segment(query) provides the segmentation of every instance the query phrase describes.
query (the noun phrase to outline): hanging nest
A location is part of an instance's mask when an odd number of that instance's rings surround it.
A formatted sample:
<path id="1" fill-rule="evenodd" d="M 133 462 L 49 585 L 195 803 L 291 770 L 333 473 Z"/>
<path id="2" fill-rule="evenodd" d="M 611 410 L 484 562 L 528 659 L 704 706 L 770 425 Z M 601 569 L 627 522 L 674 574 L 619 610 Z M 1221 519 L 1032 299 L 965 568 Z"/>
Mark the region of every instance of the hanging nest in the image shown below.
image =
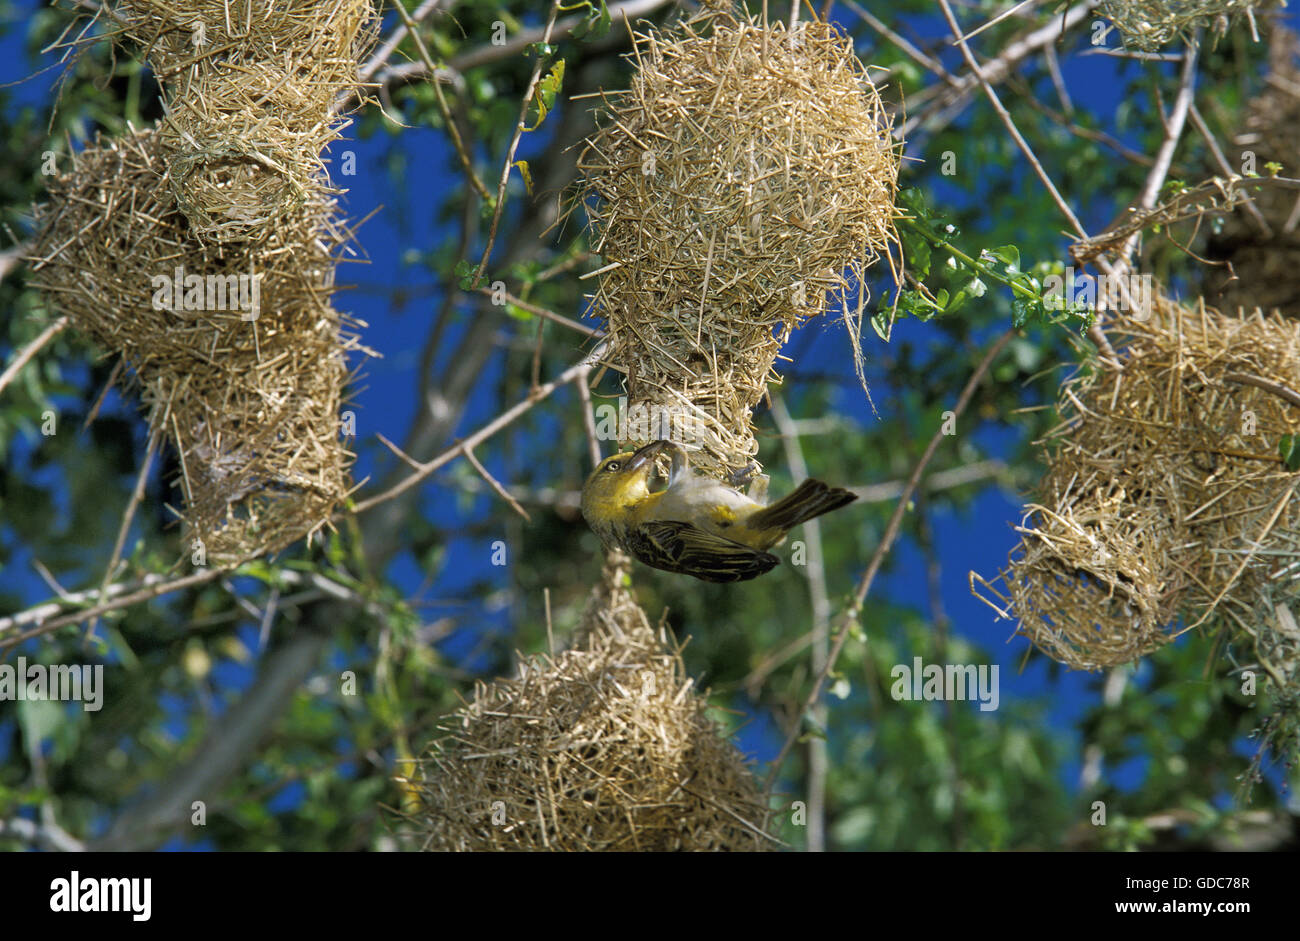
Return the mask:
<path id="1" fill-rule="evenodd" d="M 428 850 L 682 851 L 771 849 L 775 842 L 764 830 L 765 808 L 751 771 L 736 748 L 718 733 L 705 700 L 685 673 L 679 649 L 671 645 L 664 629 L 654 630 L 627 589 L 610 580 L 595 589 L 579 629 L 580 643 L 573 650 L 523 661 L 515 678 L 477 684 L 473 700 L 446 720 L 416 774 L 420 809 L 410 820 Z"/>
<path id="2" fill-rule="evenodd" d="M 613 345 L 611 357 L 625 368 L 630 405 L 645 408 L 646 423 L 629 423 L 628 446 L 669 436 L 695 450 L 693 462 L 720 476 L 746 467 L 757 452 L 751 412 L 776 376 L 772 368 L 784 341 L 804 320 L 840 306 L 849 325 L 860 375 L 861 296 L 854 319 L 847 297 L 891 241 L 899 154 L 883 104 L 848 36 L 822 21 L 799 22 L 793 32 L 716 3 L 666 33 L 652 28 L 634 35 L 633 74 L 629 90 L 604 95 L 597 130 L 578 161 L 595 250 L 603 259 L 593 303 L 605 319 Z"/>
<path id="3" fill-rule="evenodd" d="M 164 3 L 129 0 L 108 13 L 120 27 L 114 38 L 139 45 L 161 83 L 168 116 L 159 127 L 96 143 L 74 157 L 71 170 L 51 181 L 49 202 L 36 210 L 38 234 L 32 257 L 34 283 L 81 331 L 132 369 L 153 430 L 163 432 L 179 450 L 185 549 L 205 563 L 227 566 L 283 547 L 324 525 L 346 492 L 349 456 L 340 439 L 340 403 L 348 376 L 347 353 L 360 348 L 350 323 L 331 306 L 338 253 L 349 240 L 320 153 L 341 131 L 330 110 L 338 95 L 355 87 L 357 59 L 370 35 L 363 27 L 374 16 L 368 0 L 263 4 L 214 0 Z"/>
<path id="4" fill-rule="evenodd" d="M 1011 608 L 1021 620 L 1021 631 L 1049 656 L 1076 669 L 1088 669 L 1135 660 L 1171 639 L 1169 630 L 1180 600 L 1181 581 L 1169 578 L 1172 526 L 1150 499 L 1134 505 L 1123 488 L 1106 493 L 1104 489 L 1060 492 L 1050 506 L 1031 504 L 1018 531 L 1023 535 L 1003 576 Z M 1054 481 L 1043 487 L 1045 493 L 1055 492 Z"/>
<path id="5" fill-rule="evenodd" d="M 336 97 L 356 87 L 357 59 L 373 40 L 374 12 L 370 0 L 290 0 L 271 4 L 246 0 L 125 0 L 116 10 L 122 38 L 138 44 L 162 86 L 165 111 L 160 131 L 173 192 L 196 237 L 211 241 L 259 240 L 278 230 L 327 184 L 322 151 L 339 136 L 342 126 L 331 114 Z"/>
<path id="6" fill-rule="evenodd" d="M 1198 29 L 1210 28 L 1216 37 L 1225 34 L 1234 21 L 1245 18 L 1254 37 L 1258 36 L 1256 14 L 1285 5 L 1285 1 L 1271 0 L 1103 0 L 1098 11 L 1118 28 L 1126 44 L 1148 52 L 1155 51 L 1177 39 L 1186 43 Z"/>
<path id="7" fill-rule="evenodd" d="M 1279 309 L 1287 316 L 1300 318 L 1300 192 L 1279 187 L 1265 187 L 1256 192 L 1253 199 L 1268 229 L 1262 228 L 1256 218 L 1240 209 L 1225 218 L 1221 230 L 1208 237 L 1206 258 L 1221 264 L 1206 267 L 1205 287 L 1207 298 L 1224 309 L 1249 308 Z M 1278 25 L 1269 36 L 1269 67 L 1264 90 L 1249 102 L 1242 126 L 1233 139 L 1229 160 L 1247 152 L 1254 154 L 1256 173 L 1268 175 L 1267 163 L 1280 164 L 1282 177 L 1300 177 L 1300 146 L 1295 129 L 1300 123 L 1300 36 Z"/>
<path id="8" fill-rule="evenodd" d="M 40 234 L 32 254 L 33 283 L 101 348 L 120 354 L 132 369 L 153 428 L 162 431 L 179 450 L 187 547 L 198 538 L 210 563 L 227 564 L 280 548 L 322 525 L 346 492 L 349 458 L 339 436 L 339 408 L 348 372 L 345 356 L 357 343 L 329 302 L 333 287 L 332 245 L 341 244 L 345 233 L 329 227 L 331 205 L 318 204 L 314 222 L 305 232 L 280 231 L 254 254 L 207 247 L 192 236 L 167 183 L 157 133 L 145 130 L 115 141 L 101 140 L 76 156 L 71 171 L 51 181 L 49 203 L 37 209 Z M 174 304 L 178 268 L 192 283 L 184 292 L 201 310 Z"/>
<path id="9" fill-rule="evenodd" d="M 1275 314 L 1230 316 L 1157 297 L 1149 320 L 1117 322 L 1111 333 L 1124 368 L 1101 367 L 1069 379 L 1061 389 L 1061 423 L 1042 443 L 1048 471 L 1020 529 L 1022 539 L 1000 576 L 1001 588 L 971 574 L 997 598 L 999 613 L 1020 619 L 1019 632 L 1050 656 L 1074 668 L 1097 669 L 1134 660 L 1170 640 L 1181 614 L 1188 628 L 1215 616 L 1234 629 L 1249 626 L 1261 591 L 1300 559 L 1300 502 L 1294 498 L 1300 475 L 1288 469 L 1278 450 L 1284 436 L 1300 433 L 1300 408 L 1285 392 L 1300 389 L 1300 326 Z"/>

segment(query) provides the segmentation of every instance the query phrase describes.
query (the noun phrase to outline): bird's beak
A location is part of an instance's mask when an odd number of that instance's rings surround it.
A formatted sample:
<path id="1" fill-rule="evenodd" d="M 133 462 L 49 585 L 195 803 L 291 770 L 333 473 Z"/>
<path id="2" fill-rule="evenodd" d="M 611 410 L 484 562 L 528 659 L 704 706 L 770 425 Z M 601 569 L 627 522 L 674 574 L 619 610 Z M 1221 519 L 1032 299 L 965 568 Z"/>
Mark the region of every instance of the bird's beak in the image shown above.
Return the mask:
<path id="1" fill-rule="evenodd" d="M 647 464 L 651 462 L 666 449 L 673 446 L 670 441 L 660 440 L 651 443 L 637 450 L 627 464 L 625 469 L 629 471 L 639 470 Z"/>

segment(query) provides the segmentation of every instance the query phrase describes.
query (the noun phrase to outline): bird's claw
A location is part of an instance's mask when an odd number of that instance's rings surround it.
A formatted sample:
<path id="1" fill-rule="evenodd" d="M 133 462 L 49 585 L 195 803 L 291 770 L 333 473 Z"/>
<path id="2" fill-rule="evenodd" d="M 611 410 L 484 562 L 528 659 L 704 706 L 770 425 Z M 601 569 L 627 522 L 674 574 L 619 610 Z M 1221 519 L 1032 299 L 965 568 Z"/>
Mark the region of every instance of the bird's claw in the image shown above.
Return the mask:
<path id="1" fill-rule="evenodd" d="M 733 470 L 729 476 L 729 481 L 733 487 L 739 489 L 745 487 L 753 480 L 759 469 L 757 462 L 751 459 L 745 467 Z"/>
<path id="2" fill-rule="evenodd" d="M 769 480 L 767 475 L 759 473 L 760 468 L 756 461 L 751 460 L 746 467 L 733 471 L 729 477 L 729 481 L 736 489 L 743 490 L 747 487 L 747 495 L 758 503 L 765 503 Z"/>

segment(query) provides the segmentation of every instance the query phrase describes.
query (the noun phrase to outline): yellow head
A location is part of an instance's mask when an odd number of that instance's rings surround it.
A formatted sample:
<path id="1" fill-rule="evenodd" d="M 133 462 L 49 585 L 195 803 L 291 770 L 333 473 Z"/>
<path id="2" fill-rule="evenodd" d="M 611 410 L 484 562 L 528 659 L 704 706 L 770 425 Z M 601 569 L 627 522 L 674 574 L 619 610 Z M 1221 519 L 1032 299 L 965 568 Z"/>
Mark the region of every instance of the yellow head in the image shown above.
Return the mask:
<path id="1" fill-rule="evenodd" d="M 582 489 L 581 502 L 582 513 L 588 524 L 607 547 L 617 542 L 613 531 L 620 525 L 626 525 L 632 509 L 651 495 L 650 483 L 655 471 L 656 457 L 666 449 L 675 447 L 666 441 L 657 441 L 636 451 L 616 454 L 602 461 L 588 478 Z"/>

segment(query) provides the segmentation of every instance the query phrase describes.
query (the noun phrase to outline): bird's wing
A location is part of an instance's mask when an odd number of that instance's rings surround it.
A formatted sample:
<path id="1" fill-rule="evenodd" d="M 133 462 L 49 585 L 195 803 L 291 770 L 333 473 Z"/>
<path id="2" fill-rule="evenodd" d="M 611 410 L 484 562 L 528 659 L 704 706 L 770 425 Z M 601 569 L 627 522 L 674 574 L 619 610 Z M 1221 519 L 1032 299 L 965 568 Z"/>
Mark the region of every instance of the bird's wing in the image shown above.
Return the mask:
<path id="1" fill-rule="evenodd" d="M 780 563 L 778 557 L 707 532 L 685 521 L 649 521 L 632 528 L 626 539 L 626 548 L 645 564 L 667 571 L 688 574 L 709 582 L 728 582 L 748 580 L 767 572 Z"/>

